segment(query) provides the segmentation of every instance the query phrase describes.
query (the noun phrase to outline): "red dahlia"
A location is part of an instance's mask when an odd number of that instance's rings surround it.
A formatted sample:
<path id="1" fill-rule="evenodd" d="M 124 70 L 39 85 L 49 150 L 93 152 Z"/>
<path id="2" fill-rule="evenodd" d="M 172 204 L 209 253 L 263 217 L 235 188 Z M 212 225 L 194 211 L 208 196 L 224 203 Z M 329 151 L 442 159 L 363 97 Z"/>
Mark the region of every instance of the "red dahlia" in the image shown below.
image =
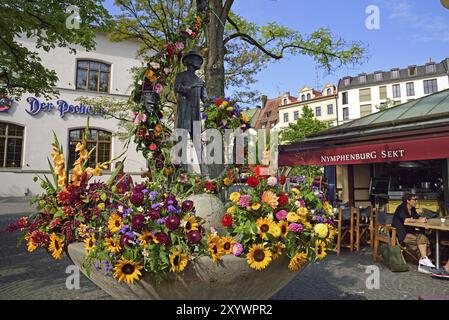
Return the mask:
<path id="1" fill-rule="evenodd" d="M 281 194 L 279 197 L 278 201 L 279 205 L 283 207 L 284 206 L 288 203 L 288 198 L 285 194 Z"/>
<path id="2" fill-rule="evenodd" d="M 232 217 L 231 215 L 227 214 L 226 214 L 222 217 L 221 222 L 224 227 L 231 227 L 233 222 Z"/>
<path id="3" fill-rule="evenodd" d="M 256 177 L 252 176 L 250 176 L 249 178 L 248 176 L 247 183 L 248 185 L 253 188 L 257 187 L 259 183 L 259 181 Z"/>

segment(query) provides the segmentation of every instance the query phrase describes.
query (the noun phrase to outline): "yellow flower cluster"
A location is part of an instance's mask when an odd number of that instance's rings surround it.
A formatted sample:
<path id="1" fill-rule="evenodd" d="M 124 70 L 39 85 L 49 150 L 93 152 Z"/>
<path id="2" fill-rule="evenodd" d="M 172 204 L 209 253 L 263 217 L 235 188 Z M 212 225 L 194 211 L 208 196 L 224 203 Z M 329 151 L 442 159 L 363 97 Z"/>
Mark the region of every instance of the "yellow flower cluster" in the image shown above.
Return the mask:
<path id="1" fill-rule="evenodd" d="M 213 261 L 216 262 L 220 260 L 222 256 L 229 254 L 232 254 L 232 248 L 235 243 L 236 243 L 234 239 L 231 237 L 221 237 L 215 234 L 213 234 L 208 237 L 208 242 L 209 252 L 211 253 Z"/>
<path id="2" fill-rule="evenodd" d="M 65 162 L 63 153 L 59 149 L 56 144 L 52 144 L 53 148 L 53 152 L 51 152 L 52 160 L 53 158 L 54 171 L 57 177 L 57 183 L 60 188 L 64 188 L 66 185 L 67 178 L 67 174 L 65 168 Z"/>

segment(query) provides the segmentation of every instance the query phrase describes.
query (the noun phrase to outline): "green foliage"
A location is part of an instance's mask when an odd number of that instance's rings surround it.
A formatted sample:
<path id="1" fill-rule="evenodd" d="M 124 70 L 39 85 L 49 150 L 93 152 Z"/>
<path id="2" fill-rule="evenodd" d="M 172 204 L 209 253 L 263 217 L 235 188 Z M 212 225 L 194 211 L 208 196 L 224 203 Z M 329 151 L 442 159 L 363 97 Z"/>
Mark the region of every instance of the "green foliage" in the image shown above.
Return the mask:
<path id="1" fill-rule="evenodd" d="M 36 42 L 36 48 L 47 52 L 57 47 L 69 47 L 75 53 L 74 45 L 78 45 L 89 50 L 95 49 L 95 33 L 105 27 L 109 26 L 111 22 L 110 17 L 100 0 L 67 0 L 63 1 L 57 0 L 36 1 L 20 0 L 3 0 L 0 5 L 0 93 L 10 95 L 17 99 L 25 92 L 29 92 L 37 96 L 44 96 L 48 98 L 58 93 L 54 88 L 58 79 L 56 73 L 43 66 L 38 52 L 33 48 L 29 48 L 22 42 L 29 38 L 33 38 Z M 68 29 L 65 21 L 71 21 L 75 15 L 68 8 L 73 5 L 79 7 L 80 28 Z"/>

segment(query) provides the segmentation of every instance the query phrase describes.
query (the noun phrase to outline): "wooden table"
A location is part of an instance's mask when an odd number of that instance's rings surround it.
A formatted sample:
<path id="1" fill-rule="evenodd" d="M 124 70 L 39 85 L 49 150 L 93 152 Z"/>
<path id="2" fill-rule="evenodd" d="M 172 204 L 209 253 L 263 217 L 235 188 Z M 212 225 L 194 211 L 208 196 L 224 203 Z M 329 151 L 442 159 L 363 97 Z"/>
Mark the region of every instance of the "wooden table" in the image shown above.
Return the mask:
<path id="1" fill-rule="evenodd" d="M 415 221 L 414 220 L 405 222 L 404 225 L 409 226 L 434 230 L 436 231 L 436 268 L 440 268 L 440 257 L 439 240 L 440 242 L 439 236 L 439 232 L 442 231 L 448 231 L 449 233 L 449 219 L 446 219 L 445 224 L 441 223 L 441 222 L 440 218 L 436 218 L 432 219 L 428 219 L 426 223 Z"/>

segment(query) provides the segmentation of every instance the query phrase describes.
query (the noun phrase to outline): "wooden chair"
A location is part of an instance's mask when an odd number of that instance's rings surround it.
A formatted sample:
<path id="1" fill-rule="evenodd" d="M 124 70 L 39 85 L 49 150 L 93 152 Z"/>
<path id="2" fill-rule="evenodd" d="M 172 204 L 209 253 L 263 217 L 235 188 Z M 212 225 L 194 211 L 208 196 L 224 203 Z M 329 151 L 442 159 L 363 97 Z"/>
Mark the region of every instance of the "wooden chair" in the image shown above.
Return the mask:
<path id="1" fill-rule="evenodd" d="M 374 242 L 374 211 L 372 207 L 373 206 L 369 206 L 365 208 L 356 208 L 355 221 L 355 248 L 359 252 L 361 243 L 363 240 L 373 248 Z"/>
<path id="2" fill-rule="evenodd" d="M 334 250 L 339 257 L 342 247 L 346 247 L 350 249 L 351 253 L 353 251 L 354 235 L 354 208 L 350 207 L 340 207 L 338 210 L 338 218 L 336 221 L 336 228 L 337 232 L 336 241 L 336 245 Z M 345 238 L 348 238 L 349 235 L 349 242 L 345 242 Z"/>
<path id="3" fill-rule="evenodd" d="M 376 212 L 375 224 L 374 229 L 374 256 L 373 254 L 374 261 L 381 261 L 382 257 L 378 255 L 379 246 L 379 242 L 388 244 L 391 240 L 391 245 L 395 245 L 397 243 L 396 228 L 392 227 L 392 221 L 393 215 L 387 214 L 386 212 L 386 208 L 381 209 Z M 390 237 L 387 235 L 390 234 Z"/>

